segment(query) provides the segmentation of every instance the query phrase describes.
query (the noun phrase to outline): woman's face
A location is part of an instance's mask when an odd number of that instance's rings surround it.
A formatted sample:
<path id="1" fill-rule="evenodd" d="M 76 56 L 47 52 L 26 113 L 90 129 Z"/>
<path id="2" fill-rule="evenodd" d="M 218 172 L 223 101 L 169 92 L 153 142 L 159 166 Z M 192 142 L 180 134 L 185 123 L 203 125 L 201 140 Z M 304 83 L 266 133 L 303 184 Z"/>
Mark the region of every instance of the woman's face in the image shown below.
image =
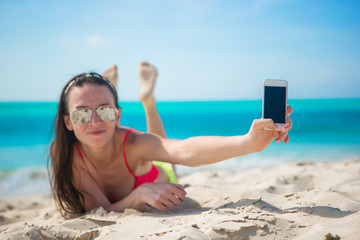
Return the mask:
<path id="1" fill-rule="evenodd" d="M 97 107 L 104 105 L 108 105 L 115 106 L 113 95 L 107 86 L 90 84 L 85 84 L 81 87 L 73 87 L 68 94 L 68 104 L 67 108 L 70 116 L 64 115 L 64 120 L 68 130 L 73 131 L 77 139 L 84 144 L 93 147 L 101 147 L 111 140 L 114 134 L 116 125 L 119 124 L 120 116 L 120 108 L 116 120 L 112 122 L 102 121 L 96 112 Z M 71 117 L 70 117 L 75 109 L 84 108 L 84 107 L 92 109 L 91 119 L 83 125 L 76 125 Z"/>

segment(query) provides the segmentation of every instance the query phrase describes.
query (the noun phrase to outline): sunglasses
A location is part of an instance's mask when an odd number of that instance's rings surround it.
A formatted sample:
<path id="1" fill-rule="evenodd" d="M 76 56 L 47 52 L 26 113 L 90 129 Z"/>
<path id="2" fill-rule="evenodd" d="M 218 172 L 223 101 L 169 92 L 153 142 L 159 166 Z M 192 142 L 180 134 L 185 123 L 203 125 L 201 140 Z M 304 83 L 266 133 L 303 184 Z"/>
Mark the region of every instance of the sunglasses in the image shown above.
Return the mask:
<path id="1" fill-rule="evenodd" d="M 83 125 L 88 122 L 91 118 L 93 111 L 89 108 L 85 107 L 81 107 L 76 109 L 72 112 L 71 117 L 74 123 L 75 124 L 80 126 Z M 96 108 L 96 112 L 100 119 L 107 122 L 112 122 L 116 120 L 117 116 L 118 110 L 115 106 L 108 105 L 104 105 Z"/>

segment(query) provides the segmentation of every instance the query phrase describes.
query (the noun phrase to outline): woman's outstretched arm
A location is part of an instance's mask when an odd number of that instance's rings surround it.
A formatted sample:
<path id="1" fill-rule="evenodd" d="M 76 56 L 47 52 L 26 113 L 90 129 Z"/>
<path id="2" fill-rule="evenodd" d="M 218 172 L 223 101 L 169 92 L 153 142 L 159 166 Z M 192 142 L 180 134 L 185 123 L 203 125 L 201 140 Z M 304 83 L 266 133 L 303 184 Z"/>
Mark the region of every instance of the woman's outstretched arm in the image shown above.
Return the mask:
<path id="1" fill-rule="evenodd" d="M 150 161 L 153 159 L 157 159 L 162 161 L 189 166 L 198 166 L 210 164 L 222 161 L 231 158 L 245 155 L 264 150 L 275 138 L 278 144 L 278 141 L 288 140 L 287 132 L 291 129 L 291 118 L 288 118 L 288 122 L 285 125 L 282 132 L 277 131 L 273 121 L 270 119 L 264 119 L 254 120 L 250 129 L 246 135 L 240 136 L 223 137 L 217 136 L 208 136 L 194 137 L 183 140 L 177 140 L 165 139 L 155 135 L 147 134 L 142 134 L 137 136 L 135 142 L 142 159 Z M 272 131 L 267 131 L 263 128 L 269 128 L 274 130 Z"/>

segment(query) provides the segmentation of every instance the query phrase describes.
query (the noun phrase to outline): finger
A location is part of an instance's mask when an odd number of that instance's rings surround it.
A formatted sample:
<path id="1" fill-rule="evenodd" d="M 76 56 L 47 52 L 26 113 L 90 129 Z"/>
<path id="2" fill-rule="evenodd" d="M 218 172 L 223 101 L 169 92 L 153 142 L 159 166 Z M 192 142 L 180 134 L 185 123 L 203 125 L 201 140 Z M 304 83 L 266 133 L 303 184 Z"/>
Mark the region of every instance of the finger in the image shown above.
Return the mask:
<path id="1" fill-rule="evenodd" d="M 174 196 L 169 196 L 169 198 L 163 198 L 161 202 L 163 206 L 164 205 L 167 208 L 165 209 L 176 207 L 174 206 L 179 205 L 174 202 L 176 202 L 176 200 L 180 202 L 179 204 L 182 203 Z"/>
<path id="2" fill-rule="evenodd" d="M 169 200 L 165 201 L 164 203 L 162 203 L 166 209 L 166 210 L 170 208 L 174 207 L 174 204 L 170 201 Z"/>
<path id="3" fill-rule="evenodd" d="M 149 204 L 156 208 L 160 210 L 161 211 L 166 211 L 167 209 L 167 207 L 161 202 L 156 202 L 153 204 Z"/>
<path id="4" fill-rule="evenodd" d="M 288 116 L 292 114 L 293 110 L 293 108 L 289 105 L 287 105 L 286 114 Z"/>
<path id="5" fill-rule="evenodd" d="M 281 142 L 285 139 L 288 134 L 287 132 L 282 132 L 284 133 L 281 133 L 279 137 L 275 140 L 275 144 L 276 142 L 277 144 Z"/>
<path id="6" fill-rule="evenodd" d="M 172 196 L 176 198 L 181 202 L 184 201 L 185 197 L 186 199 L 186 194 L 185 194 L 181 192 L 173 193 L 175 192 L 171 193 L 172 194 L 168 196 L 171 197 L 172 197 Z"/>
<path id="7" fill-rule="evenodd" d="M 170 200 L 177 205 L 181 203 L 186 197 L 186 192 L 182 190 L 178 191 L 175 191 L 178 190 L 180 189 L 176 189 L 174 192 L 171 193 Z"/>
<path id="8" fill-rule="evenodd" d="M 282 132 L 286 132 L 290 130 L 292 127 L 292 119 L 291 118 L 287 118 L 286 123 L 282 129 Z"/>
<path id="9" fill-rule="evenodd" d="M 166 207 L 173 207 L 173 205 L 177 205 L 181 203 L 185 199 L 186 195 L 186 192 L 184 191 L 182 186 L 178 184 L 167 184 L 167 188 L 166 190 L 159 199 L 159 201 L 163 203 Z M 171 201 L 172 205 L 169 205 L 169 201 Z"/>
<path id="10" fill-rule="evenodd" d="M 289 140 L 289 135 L 287 135 L 284 141 L 285 144 L 288 144 Z"/>
<path id="11" fill-rule="evenodd" d="M 181 185 L 176 184 L 172 184 L 173 186 L 170 190 L 171 195 L 175 195 L 176 196 L 182 201 L 184 201 L 185 198 L 187 193 L 186 192 Z"/>
<path id="12" fill-rule="evenodd" d="M 173 195 L 171 197 L 170 195 L 169 202 L 170 200 L 172 204 L 173 202 L 174 207 L 175 205 L 179 205 L 182 201 L 177 196 Z"/>
<path id="13" fill-rule="evenodd" d="M 188 194 L 187 193 L 184 188 L 183 185 L 177 184 L 175 184 L 176 188 L 182 191 L 183 191 L 184 194 Z"/>
<path id="14" fill-rule="evenodd" d="M 185 197 L 183 196 L 179 196 L 175 194 L 173 194 L 169 196 L 169 198 L 173 203 L 177 205 L 184 201 Z"/>
<path id="15" fill-rule="evenodd" d="M 161 203 L 162 207 L 160 208 L 164 210 L 161 211 L 164 211 L 175 206 L 173 202 L 169 199 L 171 198 L 170 195 L 165 195 L 161 197 L 160 197 L 158 202 Z"/>
<path id="16" fill-rule="evenodd" d="M 179 204 L 174 204 L 173 202 L 169 201 L 168 208 L 169 209 L 173 208 Z"/>

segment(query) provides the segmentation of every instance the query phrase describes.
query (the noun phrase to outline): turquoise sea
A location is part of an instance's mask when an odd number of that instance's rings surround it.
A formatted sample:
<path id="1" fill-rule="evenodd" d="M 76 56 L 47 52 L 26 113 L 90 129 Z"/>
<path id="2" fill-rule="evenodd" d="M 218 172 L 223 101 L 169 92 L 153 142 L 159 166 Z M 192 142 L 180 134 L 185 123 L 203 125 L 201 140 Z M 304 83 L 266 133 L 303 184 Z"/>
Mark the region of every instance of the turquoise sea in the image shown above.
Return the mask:
<path id="1" fill-rule="evenodd" d="M 260 166 L 266 166 L 293 160 L 334 161 L 350 158 L 360 158 L 360 99 L 315 99 L 313 100 L 289 100 L 289 104 L 294 108 L 293 118 L 293 128 L 290 134 L 290 142 L 287 146 L 283 143 L 277 144 L 273 143 L 263 152 L 225 161 L 214 165 L 198 168 L 178 167 L 179 174 L 211 168 L 222 169 L 238 170 Z M 46 163 L 49 145 L 52 137 L 52 127 L 57 108 L 57 102 L 0 102 L 0 196 L 45 192 L 49 192 L 49 186 L 46 169 Z M 207 135 L 218 135 L 225 136 L 246 134 L 254 118 L 261 118 L 261 100 L 250 100 L 248 101 L 215 101 L 193 102 L 158 102 L 158 109 L 164 123 L 169 138 L 184 139 L 192 136 Z M 134 102 L 121 102 L 122 111 L 121 124 L 146 132 L 144 112 L 140 103 Z"/>

